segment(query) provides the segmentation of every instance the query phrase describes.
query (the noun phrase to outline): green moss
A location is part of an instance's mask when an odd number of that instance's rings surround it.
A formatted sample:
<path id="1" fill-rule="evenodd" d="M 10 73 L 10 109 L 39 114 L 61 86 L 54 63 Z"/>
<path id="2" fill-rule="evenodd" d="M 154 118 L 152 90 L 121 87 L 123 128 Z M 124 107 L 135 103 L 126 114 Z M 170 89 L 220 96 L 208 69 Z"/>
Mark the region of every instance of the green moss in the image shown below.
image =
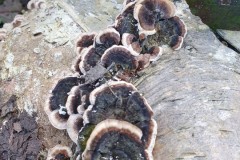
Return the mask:
<path id="1" fill-rule="evenodd" d="M 0 0 L 0 5 L 3 4 L 4 0 Z"/>
<path id="2" fill-rule="evenodd" d="M 81 129 L 81 133 L 80 131 L 78 137 L 78 142 L 80 149 L 81 154 L 84 150 L 85 150 L 87 141 L 95 127 L 96 126 L 91 124 L 87 124 Z"/>
<path id="3" fill-rule="evenodd" d="M 214 30 L 217 29 L 240 30 L 240 1 L 237 3 L 229 5 L 219 5 L 217 0 L 201 0 L 203 1 L 195 0 L 187 0 L 187 4 L 188 3 L 193 14 L 197 15 L 197 16 L 201 17 L 202 21 L 205 23 Z"/>

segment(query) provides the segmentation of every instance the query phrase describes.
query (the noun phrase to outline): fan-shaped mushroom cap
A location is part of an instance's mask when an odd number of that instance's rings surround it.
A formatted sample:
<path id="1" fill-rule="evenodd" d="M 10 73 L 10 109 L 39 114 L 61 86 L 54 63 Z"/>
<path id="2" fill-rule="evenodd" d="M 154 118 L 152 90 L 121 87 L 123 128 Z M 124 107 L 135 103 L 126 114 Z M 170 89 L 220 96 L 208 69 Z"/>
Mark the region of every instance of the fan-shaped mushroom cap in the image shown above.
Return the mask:
<path id="1" fill-rule="evenodd" d="M 67 111 L 68 115 L 75 114 L 80 114 L 82 115 L 87 107 L 90 105 L 89 98 L 90 93 L 93 89 L 93 86 L 92 86 L 88 84 L 80 84 L 82 85 L 75 86 L 72 88 L 67 99 L 66 106 Z"/>
<path id="2" fill-rule="evenodd" d="M 133 14 L 134 7 L 136 3 L 136 1 L 132 2 L 131 2 L 126 5 L 120 14 L 116 17 L 114 26 L 118 32 L 119 32 L 121 36 L 125 33 L 130 33 L 135 35 L 136 37 L 138 34 L 137 21 L 134 19 Z"/>
<path id="3" fill-rule="evenodd" d="M 176 16 L 173 17 L 165 20 L 160 21 L 156 23 L 156 27 L 157 31 L 156 34 L 147 36 L 146 40 L 145 41 L 145 45 L 144 47 L 150 48 L 154 46 L 160 46 L 164 44 L 168 44 L 172 49 L 176 50 L 180 49 L 183 42 L 183 38 L 186 36 L 187 30 L 185 24 Z"/>
<path id="4" fill-rule="evenodd" d="M 81 61 L 79 65 L 80 71 L 84 74 L 86 74 L 87 71 L 91 69 L 90 68 L 95 66 L 99 61 L 101 57 L 101 55 L 100 55 L 96 52 L 96 48 L 93 46 L 89 46 L 87 50 L 85 50 L 81 57 Z"/>
<path id="5" fill-rule="evenodd" d="M 130 33 L 123 33 L 122 38 L 122 42 L 123 46 L 127 47 L 135 56 L 138 56 L 142 50 L 142 49 L 135 35 L 134 35 Z"/>
<path id="6" fill-rule="evenodd" d="M 91 104 L 85 112 L 83 118 L 85 123 L 90 123 L 96 125 L 107 118 L 117 119 L 127 121 L 139 127 L 143 132 L 143 142 L 146 146 L 148 148 L 152 139 L 153 130 L 151 125 L 152 121 L 152 117 L 153 113 L 151 108 L 144 97 L 143 98 L 132 84 L 121 81 L 119 82 L 114 82 L 107 84 L 101 86 L 92 91 L 89 98 Z"/>
<path id="7" fill-rule="evenodd" d="M 99 33 L 95 38 L 95 45 L 94 43 L 95 48 L 101 47 L 102 44 L 106 49 L 114 45 L 115 45 L 119 44 L 120 40 L 120 35 L 116 29 L 112 28 L 108 28 L 104 30 Z"/>
<path id="8" fill-rule="evenodd" d="M 49 148 L 47 160 L 69 160 L 67 159 L 71 160 L 70 159 L 72 156 L 72 152 L 70 148 L 66 146 L 58 145 L 56 145 L 56 146 L 50 149 Z"/>
<path id="9" fill-rule="evenodd" d="M 103 66 L 107 68 L 108 67 L 113 63 L 114 63 L 118 66 L 123 70 L 127 72 L 131 72 L 136 70 L 138 66 L 138 63 L 135 57 L 131 51 L 125 47 L 123 46 L 117 46 L 115 45 L 105 51 L 101 58 L 101 62 L 103 65 Z"/>
<path id="10" fill-rule="evenodd" d="M 67 121 L 69 117 L 68 113 L 67 115 L 67 110 L 64 108 L 60 108 L 59 110 L 55 110 L 51 112 L 48 116 L 49 120 L 53 127 L 54 127 L 60 130 L 63 130 L 67 128 Z"/>
<path id="11" fill-rule="evenodd" d="M 66 107 L 65 106 L 68 96 L 68 94 L 73 87 L 78 85 L 78 78 L 76 77 L 66 77 L 64 78 L 59 80 L 54 86 L 54 88 L 53 88 L 45 106 L 44 109 L 47 115 L 49 115 L 52 111 L 60 109 L 61 105 L 62 106 Z"/>
<path id="12" fill-rule="evenodd" d="M 39 9 L 47 7 L 46 6 L 45 1 L 41 0 L 30 0 L 27 5 L 27 7 L 29 10 L 34 9 Z"/>
<path id="13" fill-rule="evenodd" d="M 94 37 L 96 36 L 96 33 L 94 32 L 90 33 L 81 33 L 78 37 L 76 41 L 75 48 L 76 53 L 79 54 L 84 53 L 80 51 L 84 50 L 83 49 L 88 47 L 92 45 L 93 45 L 94 41 Z"/>
<path id="14" fill-rule="evenodd" d="M 81 56 L 83 55 L 80 54 L 74 59 L 73 64 L 71 68 L 72 70 L 81 74 L 82 74 L 80 70 L 79 65 L 81 61 Z M 83 53 L 85 49 L 86 49 L 88 48 L 84 48 L 82 51 Z"/>
<path id="15" fill-rule="evenodd" d="M 71 90 L 68 94 L 67 100 L 66 103 L 66 107 L 68 115 L 75 114 L 79 113 L 78 112 L 77 109 L 78 107 L 81 103 L 80 87 L 81 86 L 73 86 Z"/>
<path id="16" fill-rule="evenodd" d="M 175 7 L 173 3 L 171 1 L 167 0 L 153 0 L 155 1 L 149 0 L 139 0 L 135 6 L 134 11 L 134 17 L 138 22 L 138 24 L 139 34 L 143 33 L 147 35 L 151 35 L 155 33 L 156 33 L 155 26 L 156 22 L 160 21 L 158 20 L 167 19 L 173 17 L 175 14 Z"/>
<path id="17" fill-rule="evenodd" d="M 79 132 L 83 126 L 83 122 L 82 115 L 78 114 L 73 114 L 69 116 L 67 123 L 67 131 L 69 136 L 73 142 L 77 143 L 78 137 Z"/>
<path id="18" fill-rule="evenodd" d="M 149 51 L 150 56 L 150 60 L 151 62 L 156 61 L 159 59 L 163 52 L 163 51 L 162 47 L 157 46 L 153 46 Z"/>
<path id="19" fill-rule="evenodd" d="M 138 65 L 139 63 L 137 71 L 140 71 L 146 68 L 150 65 L 150 59 L 151 55 L 149 54 L 140 54 L 138 57 L 137 55 Z"/>
<path id="20" fill-rule="evenodd" d="M 125 121 L 121 121 L 112 119 L 107 119 L 107 120 L 100 122 L 95 128 L 91 134 L 87 142 L 86 148 L 82 155 L 83 160 L 98 159 L 133 159 L 146 160 L 150 157 L 146 151 L 145 153 L 145 151 L 140 139 L 141 139 L 142 134 L 141 130 L 137 127 Z"/>

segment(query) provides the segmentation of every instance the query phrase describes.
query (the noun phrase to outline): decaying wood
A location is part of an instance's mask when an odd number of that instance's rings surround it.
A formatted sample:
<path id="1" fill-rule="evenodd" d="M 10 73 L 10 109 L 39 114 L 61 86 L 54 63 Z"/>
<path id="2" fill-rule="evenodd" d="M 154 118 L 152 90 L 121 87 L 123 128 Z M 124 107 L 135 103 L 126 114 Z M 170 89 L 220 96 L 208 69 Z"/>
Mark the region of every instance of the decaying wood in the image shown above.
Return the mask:
<path id="1" fill-rule="evenodd" d="M 156 144 L 154 150 L 154 157 L 156 160 L 189 159 L 200 159 L 219 160 L 240 159 L 240 154 L 239 150 L 240 142 L 239 138 L 240 130 L 240 109 L 239 105 L 240 93 L 240 59 L 238 54 L 220 43 L 207 26 L 203 24 L 199 18 L 192 15 L 185 1 L 175 3 L 178 11 L 177 14 L 183 19 L 187 26 L 188 30 L 188 34 L 184 41 L 183 47 L 178 51 L 173 51 L 167 47 L 164 47 L 164 52 L 161 58 L 155 63 L 148 67 L 134 83 L 147 99 L 149 103 L 153 108 L 158 125 L 158 131 Z M 4 94 L 16 94 L 19 98 L 17 101 L 19 109 L 24 109 L 31 113 L 32 110 L 37 112 L 38 120 L 38 125 L 45 129 L 40 134 L 41 140 L 46 148 L 50 148 L 59 143 L 69 145 L 70 141 L 64 131 L 59 131 L 53 128 L 49 123 L 43 110 L 44 103 L 48 92 L 51 88 L 52 84 L 61 77 L 73 73 L 70 68 L 73 60 L 76 56 L 73 50 L 73 37 L 76 37 L 76 32 L 71 32 L 71 27 L 65 23 L 76 24 L 74 20 L 70 22 L 68 13 L 62 11 L 51 3 L 49 5 L 53 8 L 42 11 L 33 10 L 25 15 L 29 20 L 29 24 L 25 29 L 21 28 L 21 34 L 14 31 L 8 35 L 8 39 L 4 42 L 0 44 L 1 53 L 0 58 L 1 74 L 1 89 Z M 55 40 L 58 40 L 64 37 L 64 41 L 63 45 L 56 45 L 45 40 L 47 36 Z M 37 36 L 32 36 L 37 26 L 40 30 L 49 28 Z M 55 21 L 48 21 L 46 20 L 59 14 L 62 18 Z M 53 33 L 59 34 L 62 29 L 66 32 L 57 38 Z M 35 48 L 40 49 L 39 53 L 33 53 Z M 82 28 L 76 29 L 75 30 L 80 32 Z M 60 27 L 55 30 L 54 26 Z M 97 8 L 93 9 L 98 12 Z"/>

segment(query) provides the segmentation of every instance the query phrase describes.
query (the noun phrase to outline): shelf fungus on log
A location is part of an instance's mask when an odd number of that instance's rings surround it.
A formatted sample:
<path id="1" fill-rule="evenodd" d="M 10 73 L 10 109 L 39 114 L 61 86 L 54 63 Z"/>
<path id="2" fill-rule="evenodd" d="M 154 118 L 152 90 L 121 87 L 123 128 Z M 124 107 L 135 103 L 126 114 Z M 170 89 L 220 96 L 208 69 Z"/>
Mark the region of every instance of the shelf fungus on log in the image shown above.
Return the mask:
<path id="1" fill-rule="evenodd" d="M 93 45 L 94 41 L 94 37 L 96 36 L 96 33 L 94 32 L 90 33 L 81 33 L 78 37 L 76 41 L 75 47 L 75 51 L 77 54 L 77 55 L 82 53 L 82 51 L 83 49 L 88 47 L 92 45 Z"/>
<path id="2" fill-rule="evenodd" d="M 70 115 L 70 116 L 67 122 L 67 132 L 71 140 L 77 144 L 78 136 L 79 132 L 83 126 L 83 119 L 81 114 L 74 114 Z"/>
<path id="3" fill-rule="evenodd" d="M 50 149 L 49 149 L 48 153 L 47 160 L 70 160 L 70 159 L 72 156 L 72 152 L 70 148 L 66 146 L 58 145 L 56 145 L 56 146 Z"/>
<path id="4" fill-rule="evenodd" d="M 83 118 L 85 124 L 89 123 L 95 125 L 104 120 L 108 118 L 113 119 L 123 120 L 129 122 L 138 127 L 142 130 L 143 134 L 142 141 L 145 146 L 146 150 L 152 150 L 155 141 L 156 133 L 156 122 L 152 119 L 153 113 L 151 108 L 144 97 L 140 95 L 136 88 L 131 84 L 123 81 L 116 82 L 112 82 L 103 85 L 99 87 L 92 91 L 89 98 L 91 104 L 88 108 L 84 113 Z"/>
<path id="5" fill-rule="evenodd" d="M 181 48 L 183 41 L 183 40 L 187 33 L 187 29 L 184 23 L 179 17 L 175 16 L 174 17 L 160 21 L 156 23 L 156 30 L 157 32 L 155 34 L 147 36 L 145 43 L 145 46 L 148 48 L 152 46 L 160 46 L 166 44 L 168 44 L 172 49 L 177 50 Z"/>
<path id="6" fill-rule="evenodd" d="M 34 9 L 41 9 L 46 7 L 46 3 L 45 5 L 46 2 L 43 0 L 30 0 L 27 5 L 27 7 L 29 10 Z"/>
<path id="7" fill-rule="evenodd" d="M 137 36 L 138 36 L 138 28 L 137 23 L 138 23 L 136 19 L 135 19 L 133 15 L 134 9 L 134 7 L 136 3 L 136 1 L 132 2 L 129 2 L 124 8 L 120 14 L 116 17 L 115 21 L 114 26 L 118 32 L 119 32 L 121 36 L 125 33 L 129 33 L 134 35 Z"/>
<path id="8" fill-rule="evenodd" d="M 101 122 L 95 127 L 90 136 L 87 142 L 86 147 L 82 155 L 82 159 L 85 160 L 108 159 L 131 159 L 148 160 L 152 159 L 152 153 L 145 151 L 144 147 L 141 142 L 142 132 L 139 128 L 128 122 L 124 121 L 116 120 L 112 119 L 108 119 Z"/>
<path id="9" fill-rule="evenodd" d="M 135 74 L 138 67 L 138 62 L 136 58 L 132 52 L 127 48 L 123 46 L 117 46 L 115 45 L 105 51 L 101 58 L 101 64 L 106 68 L 107 68 L 111 65 L 114 64 L 117 66 L 117 70 L 119 70 L 123 72 L 123 74 L 128 75 L 130 76 Z"/>
<path id="10" fill-rule="evenodd" d="M 67 121 L 69 115 L 67 112 L 66 104 L 68 96 L 68 94 L 74 86 L 80 85 L 79 84 L 79 82 L 78 77 L 65 77 L 57 82 L 57 83 L 52 90 L 50 95 L 44 108 L 45 111 L 49 118 L 49 120 L 54 127 L 58 129 L 66 129 Z"/>
<path id="11" fill-rule="evenodd" d="M 84 49 L 84 52 L 81 57 L 81 60 L 79 64 L 79 67 L 82 74 L 86 74 L 86 72 L 90 70 L 92 67 L 96 66 L 96 64 L 100 61 L 101 55 L 98 54 L 95 47 L 93 46 L 88 47 L 85 51 Z"/>
<path id="12" fill-rule="evenodd" d="M 131 51 L 132 51 L 132 54 L 136 56 L 137 56 L 141 53 L 142 49 L 140 45 L 140 43 L 135 35 L 130 33 L 123 33 L 121 43 L 122 41 L 122 45 L 126 47 Z"/>
<path id="13" fill-rule="evenodd" d="M 159 21 L 170 18 L 174 16 L 176 11 L 175 12 L 175 7 L 173 3 L 171 1 L 167 0 L 154 0 L 156 1 L 148 0 L 139 0 L 135 6 L 134 11 L 134 17 L 138 22 L 139 35 L 140 34 L 142 33 L 146 35 L 151 35 L 155 33 L 156 33 L 155 24 Z"/>

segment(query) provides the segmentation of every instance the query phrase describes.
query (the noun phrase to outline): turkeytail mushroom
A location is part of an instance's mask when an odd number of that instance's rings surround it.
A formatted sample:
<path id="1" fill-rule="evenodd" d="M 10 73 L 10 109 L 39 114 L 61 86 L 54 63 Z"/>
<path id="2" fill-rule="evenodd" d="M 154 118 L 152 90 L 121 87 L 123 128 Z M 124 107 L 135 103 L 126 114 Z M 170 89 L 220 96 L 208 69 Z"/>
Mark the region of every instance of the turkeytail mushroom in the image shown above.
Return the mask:
<path id="1" fill-rule="evenodd" d="M 69 114 L 68 116 L 67 111 L 65 107 L 60 107 L 60 109 L 59 110 L 55 110 L 51 112 L 48 116 L 49 120 L 53 127 L 54 127 L 60 130 L 63 130 L 67 128 L 67 121 L 69 117 Z"/>
<path id="2" fill-rule="evenodd" d="M 90 33 L 81 33 L 78 37 L 76 41 L 75 47 L 75 51 L 77 54 L 78 55 L 80 54 L 81 55 L 83 49 L 88 47 L 92 45 L 93 45 L 94 41 L 94 37 L 96 36 L 96 33 L 94 32 Z"/>
<path id="3" fill-rule="evenodd" d="M 122 41 L 122 45 L 126 47 L 136 56 L 137 56 L 141 53 L 142 49 L 139 42 L 138 41 L 137 37 L 133 34 L 129 33 L 123 33 L 121 43 Z"/>
<path id="4" fill-rule="evenodd" d="M 129 2 L 124 8 L 120 14 L 116 17 L 115 21 L 114 26 L 118 32 L 119 32 L 121 36 L 125 33 L 129 33 L 134 35 L 137 36 L 138 36 L 138 30 L 137 23 L 138 23 L 133 16 L 134 8 L 135 5 L 137 1 L 132 1 L 134 2 Z"/>
<path id="5" fill-rule="evenodd" d="M 34 9 L 41 9 L 46 7 L 45 1 L 41 0 L 30 0 L 27 5 L 27 7 L 29 10 Z"/>
<path id="6" fill-rule="evenodd" d="M 81 60 L 79 64 L 79 67 L 82 74 L 86 74 L 87 70 L 88 71 L 98 63 L 101 57 L 102 56 L 98 54 L 95 47 L 93 46 L 88 47 L 86 50 L 85 49 L 81 56 Z"/>
<path id="7" fill-rule="evenodd" d="M 156 28 L 157 32 L 155 34 L 147 36 L 146 40 L 145 41 L 145 47 L 150 48 L 148 47 L 156 46 L 160 46 L 166 44 L 168 44 L 172 49 L 177 50 L 181 48 L 183 42 L 183 38 L 186 36 L 187 32 L 187 31 L 186 27 L 184 23 L 179 17 L 175 16 L 174 17 L 160 21 L 156 23 Z"/>
<path id="8" fill-rule="evenodd" d="M 105 67 L 107 68 L 108 67 L 114 63 L 117 66 L 118 70 L 121 70 L 126 73 L 130 75 L 134 74 L 135 73 L 137 68 L 138 68 L 138 62 L 136 58 L 137 57 L 133 55 L 135 54 L 133 53 L 127 48 L 123 46 L 117 46 L 115 45 L 105 51 L 101 58 L 101 64 Z"/>
<path id="9" fill-rule="evenodd" d="M 73 86 L 68 94 L 67 101 L 66 99 L 66 104 L 65 104 L 68 115 L 75 114 L 79 113 L 78 112 L 77 109 L 80 104 L 81 106 L 81 99 L 80 90 L 80 86 Z"/>
<path id="10" fill-rule="evenodd" d="M 173 3 L 171 1 L 167 0 L 153 0 L 155 1 L 149 0 L 139 0 L 135 6 L 134 11 L 134 17 L 138 22 L 138 24 L 139 34 L 143 33 L 146 35 L 151 35 L 155 33 L 156 33 L 155 25 L 158 21 L 170 18 L 174 16 L 175 14 L 175 7 Z"/>
<path id="11" fill-rule="evenodd" d="M 143 134 L 142 140 L 144 145 L 146 149 L 152 145 L 152 141 L 155 140 L 155 136 L 156 126 L 153 119 L 152 120 L 153 113 L 151 108 L 144 97 L 142 97 L 135 87 L 131 84 L 123 81 L 114 81 L 103 85 L 95 89 L 91 92 L 89 97 L 91 105 L 88 108 L 84 113 L 83 118 L 85 124 L 89 123 L 95 125 L 104 120 L 108 118 L 122 120 L 129 122 L 137 126 L 142 130 Z"/>
<path id="12" fill-rule="evenodd" d="M 145 151 L 144 147 L 141 142 L 142 132 L 139 128 L 125 121 L 116 120 L 112 119 L 108 119 L 101 122 L 95 127 L 90 136 L 87 142 L 86 147 L 82 155 L 83 160 L 102 159 L 130 159 L 147 160 L 152 159 L 152 155 Z"/>
<path id="13" fill-rule="evenodd" d="M 94 43 L 94 47 L 96 48 L 96 52 L 100 55 L 104 55 L 102 54 L 106 51 L 105 50 L 113 46 L 114 45 L 118 45 L 120 42 L 120 35 L 118 31 L 116 29 L 112 28 L 108 28 L 104 30 L 99 33 L 95 38 Z"/>
<path id="14" fill-rule="evenodd" d="M 87 84 L 80 84 L 80 85 L 72 87 L 71 91 L 68 93 L 68 97 L 66 103 L 66 107 L 68 115 L 76 114 L 80 114 L 82 115 L 85 110 L 90 104 L 89 100 L 89 96 L 90 92 L 94 89 L 94 86 Z"/>
<path id="15" fill-rule="evenodd" d="M 47 160 L 70 160 L 70 159 L 72 156 L 72 152 L 70 148 L 66 146 L 58 145 L 56 145 L 56 146 L 50 149 L 49 149 L 48 153 Z"/>
<path id="16" fill-rule="evenodd" d="M 49 118 L 49 120 L 54 127 L 60 129 L 66 129 L 66 123 L 69 116 L 67 112 L 66 106 L 66 102 L 68 97 L 68 94 L 75 85 L 76 87 L 79 83 L 78 77 L 66 77 L 58 81 L 52 90 L 50 95 L 44 108 L 45 111 Z"/>
<path id="17" fill-rule="evenodd" d="M 69 116 L 67 123 L 67 132 L 70 138 L 73 142 L 77 144 L 78 136 L 79 132 L 83 126 L 84 124 L 83 125 L 83 120 L 82 115 L 78 114 L 73 114 Z"/>

